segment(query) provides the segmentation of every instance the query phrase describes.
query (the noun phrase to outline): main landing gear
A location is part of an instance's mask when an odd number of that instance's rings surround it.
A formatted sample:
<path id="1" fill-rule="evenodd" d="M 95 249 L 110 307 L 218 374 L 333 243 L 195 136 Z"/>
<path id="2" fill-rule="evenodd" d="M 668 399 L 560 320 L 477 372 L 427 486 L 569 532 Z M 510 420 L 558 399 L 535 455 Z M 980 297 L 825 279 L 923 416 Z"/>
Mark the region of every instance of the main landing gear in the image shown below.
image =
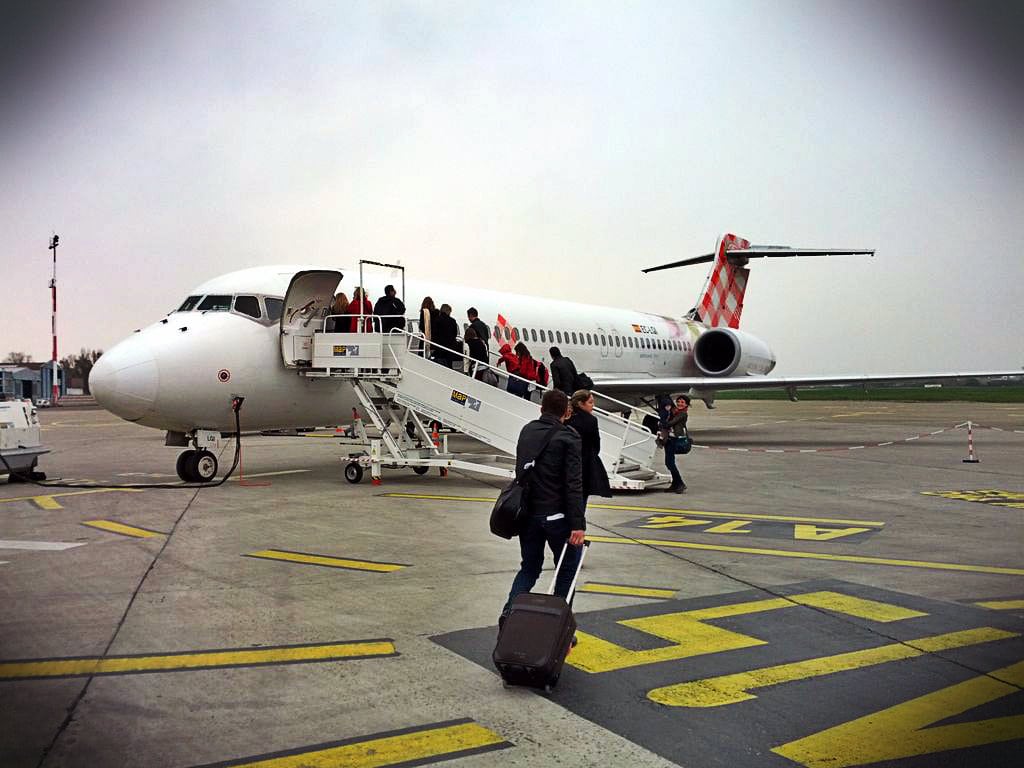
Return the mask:
<path id="1" fill-rule="evenodd" d="M 218 462 L 216 456 L 208 450 L 199 450 L 189 449 L 179 455 L 176 465 L 176 470 L 180 479 L 188 483 L 209 483 L 216 477 L 218 469 Z"/>

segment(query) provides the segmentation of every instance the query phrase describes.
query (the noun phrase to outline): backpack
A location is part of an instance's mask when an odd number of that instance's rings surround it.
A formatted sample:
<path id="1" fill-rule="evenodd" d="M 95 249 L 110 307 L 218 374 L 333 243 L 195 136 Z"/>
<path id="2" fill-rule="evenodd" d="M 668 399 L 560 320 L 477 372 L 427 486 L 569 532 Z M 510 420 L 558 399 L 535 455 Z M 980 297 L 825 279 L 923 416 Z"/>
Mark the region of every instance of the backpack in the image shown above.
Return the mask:
<path id="1" fill-rule="evenodd" d="M 575 379 L 574 386 L 575 390 L 583 389 L 592 390 L 594 386 L 593 380 L 584 372 L 578 372 Z"/>
<path id="2" fill-rule="evenodd" d="M 548 385 L 549 379 L 549 373 L 547 368 L 542 361 L 537 363 L 537 383 L 545 387 Z"/>

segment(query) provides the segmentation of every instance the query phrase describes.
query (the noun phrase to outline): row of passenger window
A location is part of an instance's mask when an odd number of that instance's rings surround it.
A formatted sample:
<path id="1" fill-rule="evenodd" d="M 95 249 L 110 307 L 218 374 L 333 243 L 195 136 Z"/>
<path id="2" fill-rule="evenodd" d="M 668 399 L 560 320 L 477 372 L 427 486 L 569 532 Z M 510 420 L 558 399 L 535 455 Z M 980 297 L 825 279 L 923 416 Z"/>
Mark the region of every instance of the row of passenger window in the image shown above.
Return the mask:
<path id="1" fill-rule="evenodd" d="M 259 297 L 252 295 L 208 295 L 204 296 L 189 296 L 176 311 L 180 312 L 197 311 L 209 311 L 220 312 L 233 311 L 237 313 L 268 322 L 275 322 L 279 320 L 283 311 L 284 300 L 280 298 L 268 297 Z"/>
<path id="2" fill-rule="evenodd" d="M 503 338 L 510 343 L 515 343 L 520 340 L 544 343 L 569 345 L 651 349 L 671 351 L 688 351 L 690 346 L 688 342 L 675 339 L 663 339 L 644 336 L 621 336 L 617 334 L 603 334 L 583 332 L 510 327 L 494 325 L 494 336 L 499 339 Z"/>

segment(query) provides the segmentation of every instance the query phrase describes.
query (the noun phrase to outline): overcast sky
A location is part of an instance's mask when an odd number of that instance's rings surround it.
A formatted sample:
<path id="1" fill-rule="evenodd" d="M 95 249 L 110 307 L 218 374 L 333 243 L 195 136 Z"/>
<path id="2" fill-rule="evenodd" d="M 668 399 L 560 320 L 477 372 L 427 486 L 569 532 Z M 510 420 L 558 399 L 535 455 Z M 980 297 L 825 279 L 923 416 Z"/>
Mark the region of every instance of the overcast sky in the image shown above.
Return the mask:
<path id="1" fill-rule="evenodd" d="M 11 41 L 0 92 L 0 358 L 13 349 L 49 359 L 49 237 L 59 233 L 60 352 L 107 347 L 176 306 L 192 287 L 224 271 L 272 263 L 355 264 L 358 259 L 401 260 L 412 276 L 679 315 L 694 304 L 707 272 L 704 265 L 644 277 L 640 268 L 711 251 L 720 232 L 734 232 L 760 244 L 877 248 L 877 256 L 754 262 L 741 326 L 772 344 L 781 374 L 1017 368 L 1024 364 L 1024 263 L 1018 251 L 1024 217 L 1024 138 L 1016 56 L 990 53 L 1017 49 L 992 39 L 1018 19 L 936 13 L 941 3 L 721 2 L 369 2 L 247 2 L 95 2 L 69 16 L 62 3 L 5 20 Z"/>

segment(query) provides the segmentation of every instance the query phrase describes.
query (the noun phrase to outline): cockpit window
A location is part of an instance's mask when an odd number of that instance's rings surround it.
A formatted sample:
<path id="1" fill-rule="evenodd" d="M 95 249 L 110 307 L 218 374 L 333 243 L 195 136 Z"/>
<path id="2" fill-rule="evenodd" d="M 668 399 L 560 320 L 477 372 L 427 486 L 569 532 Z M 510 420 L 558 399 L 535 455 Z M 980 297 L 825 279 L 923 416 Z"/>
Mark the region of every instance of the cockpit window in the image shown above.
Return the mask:
<path id="1" fill-rule="evenodd" d="M 197 307 L 198 311 L 230 311 L 232 302 L 232 296 L 228 295 L 207 295 Z"/>
<path id="2" fill-rule="evenodd" d="M 283 311 L 284 300 L 279 298 L 274 298 L 266 297 L 264 300 L 267 316 L 270 321 L 279 321 Z"/>
<path id="3" fill-rule="evenodd" d="M 203 297 L 201 296 L 189 296 L 176 311 L 181 312 L 185 312 L 193 310 Z"/>
<path id="4" fill-rule="evenodd" d="M 261 313 L 258 299 L 254 296 L 248 295 L 240 295 L 235 298 L 234 304 L 234 308 L 236 312 L 258 319 L 261 317 Z"/>

